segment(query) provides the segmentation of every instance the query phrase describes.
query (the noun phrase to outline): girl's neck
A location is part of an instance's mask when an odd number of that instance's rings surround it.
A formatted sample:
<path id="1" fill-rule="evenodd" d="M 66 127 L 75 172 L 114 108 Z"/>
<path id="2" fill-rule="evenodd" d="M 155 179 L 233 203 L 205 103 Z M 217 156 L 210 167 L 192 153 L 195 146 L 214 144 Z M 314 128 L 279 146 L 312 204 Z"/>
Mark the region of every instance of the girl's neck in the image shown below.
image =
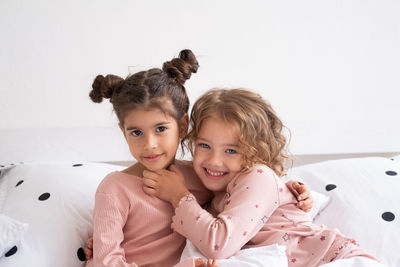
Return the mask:
<path id="1" fill-rule="evenodd" d="M 123 170 L 122 172 L 128 174 L 140 177 L 142 178 L 143 176 L 143 172 L 146 168 L 141 164 L 138 162 Z"/>
<path id="2" fill-rule="evenodd" d="M 148 170 L 146 167 L 139 162 L 136 162 L 136 163 L 129 167 L 121 171 L 124 173 L 140 177 L 142 178 L 143 176 L 143 172 L 144 170 Z M 169 164 L 166 168 L 167 169 L 171 164 L 175 164 L 176 162 L 176 160 L 175 160 Z"/>

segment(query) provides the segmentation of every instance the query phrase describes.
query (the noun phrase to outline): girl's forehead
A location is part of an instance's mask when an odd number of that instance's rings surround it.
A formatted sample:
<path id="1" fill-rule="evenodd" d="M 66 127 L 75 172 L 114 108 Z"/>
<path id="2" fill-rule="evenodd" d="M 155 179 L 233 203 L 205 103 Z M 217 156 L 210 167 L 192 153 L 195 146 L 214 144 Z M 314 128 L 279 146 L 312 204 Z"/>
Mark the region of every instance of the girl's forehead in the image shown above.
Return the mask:
<path id="1" fill-rule="evenodd" d="M 199 133 L 203 135 L 206 134 L 216 134 L 228 137 L 228 136 L 232 138 L 237 138 L 239 135 L 239 128 L 237 124 L 233 121 L 226 120 L 215 116 L 212 116 L 205 118 L 202 122 L 199 129 Z"/>
<path id="2" fill-rule="evenodd" d="M 216 115 L 212 115 L 205 118 L 202 121 L 199 128 L 201 131 L 202 126 L 205 125 L 213 123 L 220 125 L 228 130 L 229 128 L 229 130 L 238 132 L 240 128 L 238 123 L 234 120 L 226 117 L 224 118 L 221 117 Z"/>
<path id="3" fill-rule="evenodd" d="M 174 117 L 175 111 L 174 107 L 171 100 L 169 98 L 165 97 L 161 97 L 157 99 L 143 104 L 137 105 L 137 104 L 132 106 L 131 108 L 127 108 L 124 113 L 125 113 L 125 118 L 129 116 L 137 116 L 138 114 L 143 115 L 143 113 L 149 113 L 147 114 L 156 113 L 164 113 L 166 117 L 167 116 Z"/>
<path id="4" fill-rule="evenodd" d="M 174 122 L 176 122 L 175 118 L 167 112 L 161 110 L 157 108 L 154 108 L 150 109 L 135 109 L 128 111 L 124 117 L 124 123 L 126 127 L 132 126 L 138 126 L 136 127 L 147 125 L 154 125 L 158 123 L 169 122 L 169 123 Z"/>

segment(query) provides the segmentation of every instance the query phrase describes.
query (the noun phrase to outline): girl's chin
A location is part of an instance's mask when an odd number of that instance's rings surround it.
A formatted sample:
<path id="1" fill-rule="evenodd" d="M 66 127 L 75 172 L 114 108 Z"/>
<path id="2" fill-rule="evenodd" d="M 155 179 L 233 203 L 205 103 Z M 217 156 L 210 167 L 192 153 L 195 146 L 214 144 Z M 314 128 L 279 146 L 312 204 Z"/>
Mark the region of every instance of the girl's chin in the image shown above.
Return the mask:
<path id="1" fill-rule="evenodd" d="M 170 165 L 174 163 L 173 159 L 170 163 L 160 163 L 150 164 L 147 162 L 141 162 L 141 165 L 146 169 L 150 171 L 157 171 L 163 169 L 168 169 Z"/>
<path id="2" fill-rule="evenodd" d="M 206 188 L 214 194 L 212 195 L 217 195 L 222 192 L 225 193 L 225 189 L 223 187 L 222 189 L 219 187 L 214 186 L 210 185 L 205 185 Z"/>

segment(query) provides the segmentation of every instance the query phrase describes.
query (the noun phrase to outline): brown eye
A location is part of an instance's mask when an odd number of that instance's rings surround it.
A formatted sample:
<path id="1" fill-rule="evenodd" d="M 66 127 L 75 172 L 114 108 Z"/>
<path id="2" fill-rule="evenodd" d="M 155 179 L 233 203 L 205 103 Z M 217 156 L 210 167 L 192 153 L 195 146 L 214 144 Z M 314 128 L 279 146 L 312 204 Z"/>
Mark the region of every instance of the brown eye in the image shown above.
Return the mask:
<path id="1" fill-rule="evenodd" d="M 139 130 L 135 130 L 131 132 L 131 135 L 137 137 L 135 136 L 140 136 L 142 133 L 143 132 Z"/>
<path id="2" fill-rule="evenodd" d="M 156 128 L 156 132 L 164 132 L 167 128 L 165 126 L 161 126 Z"/>

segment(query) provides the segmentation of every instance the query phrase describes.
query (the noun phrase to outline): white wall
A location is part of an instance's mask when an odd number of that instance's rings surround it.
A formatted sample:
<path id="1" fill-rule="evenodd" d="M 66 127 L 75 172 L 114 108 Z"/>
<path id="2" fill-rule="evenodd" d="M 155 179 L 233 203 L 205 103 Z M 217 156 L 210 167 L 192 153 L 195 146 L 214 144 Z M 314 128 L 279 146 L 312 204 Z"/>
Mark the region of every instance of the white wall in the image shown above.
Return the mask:
<path id="1" fill-rule="evenodd" d="M 297 154 L 400 151 L 400 19 L 400 1 L 356 1 L 303 1 L 291 0 L 287 1 L 179 0 L 160 1 L 116 0 L 112 1 L 2 0 L 0 4 L 0 116 L 0 158 L 6 159 L 16 148 L 9 145 L 18 129 L 27 128 L 54 129 L 60 127 L 67 129 L 85 129 L 91 133 L 95 127 L 106 128 L 117 127 L 109 104 L 93 104 L 87 96 L 95 75 L 113 73 L 124 77 L 128 74 L 127 65 L 135 65 L 139 69 L 157 67 L 178 54 L 181 49 L 190 47 L 198 57 L 200 69 L 186 84 L 192 102 L 207 89 L 214 87 L 246 87 L 257 91 L 270 101 L 292 131 L 292 151 Z M 26 129 L 26 136 L 22 135 L 18 141 L 30 146 L 30 131 Z M 50 135 L 45 138 L 54 143 L 63 136 Z"/>

